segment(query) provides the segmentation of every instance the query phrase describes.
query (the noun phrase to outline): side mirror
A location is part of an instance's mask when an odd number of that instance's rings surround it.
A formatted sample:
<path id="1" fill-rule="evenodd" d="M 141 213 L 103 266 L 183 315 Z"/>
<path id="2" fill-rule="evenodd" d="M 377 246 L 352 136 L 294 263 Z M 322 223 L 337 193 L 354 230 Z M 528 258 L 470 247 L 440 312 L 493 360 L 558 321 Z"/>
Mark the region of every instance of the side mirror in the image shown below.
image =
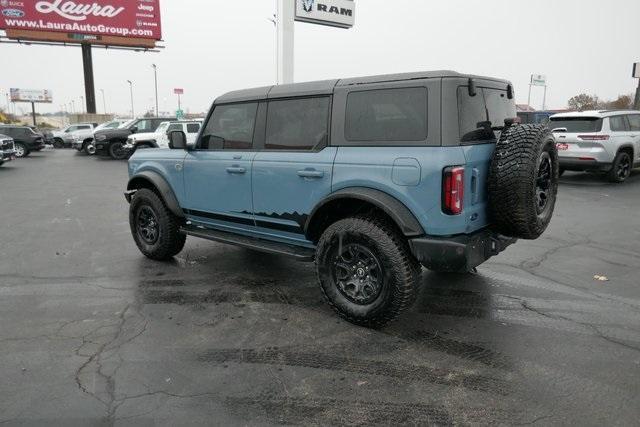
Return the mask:
<path id="1" fill-rule="evenodd" d="M 176 131 L 169 132 L 169 147 L 172 149 L 183 149 L 183 150 L 187 148 L 187 139 L 185 133 L 181 131 Z"/>
<path id="2" fill-rule="evenodd" d="M 131 128 L 130 129 L 132 133 L 136 133 L 138 131 L 138 127 L 136 126 L 135 126 Z"/>

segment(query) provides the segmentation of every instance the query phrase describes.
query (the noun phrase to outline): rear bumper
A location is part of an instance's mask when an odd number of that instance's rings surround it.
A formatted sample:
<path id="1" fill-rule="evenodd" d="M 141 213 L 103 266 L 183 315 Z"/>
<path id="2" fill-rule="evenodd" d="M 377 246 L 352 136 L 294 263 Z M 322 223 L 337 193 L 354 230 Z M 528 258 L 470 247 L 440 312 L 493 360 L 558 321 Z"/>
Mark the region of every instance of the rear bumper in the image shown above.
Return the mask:
<path id="1" fill-rule="evenodd" d="M 448 237 L 423 237 L 409 240 L 411 251 L 421 264 L 428 268 L 436 271 L 453 272 L 462 272 L 469 271 L 503 251 L 518 240 L 514 238 L 510 238 L 488 230 L 482 230 L 473 234 Z"/>
<path id="2" fill-rule="evenodd" d="M 605 172 L 610 170 L 613 164 L 609 162 L 602 162 L 598 160 L 581 160 L 578 158 L 559 157 L 559 166 L 563 169 L 571 171 L 598 171 Z"/>

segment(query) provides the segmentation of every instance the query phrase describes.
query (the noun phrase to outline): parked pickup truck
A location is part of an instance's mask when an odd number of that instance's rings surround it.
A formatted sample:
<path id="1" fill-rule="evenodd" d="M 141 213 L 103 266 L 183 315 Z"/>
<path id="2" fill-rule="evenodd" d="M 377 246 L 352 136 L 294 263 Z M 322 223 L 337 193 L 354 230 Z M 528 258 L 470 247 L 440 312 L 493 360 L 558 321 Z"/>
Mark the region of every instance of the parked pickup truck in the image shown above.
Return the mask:
<path id="1" fill-rule="evenodd" d="M 81 123 L 77 124 L 72 124 L 61 130 L 53 132 L 54 148 L 68 148 L 78 141 L 82 142 L 88 139 L 92 139 L 94 130 L 98 125 L 95 123 Z"/>
<path id="2" fill-rule="evenodd" d="M 0 166 L 6 162 L 14 160 L 15 158 L 14 142 L 12 138 L 6 135 L 0 134 Z"/>
<path id="3" fill-rule="evenodd" d="M 139 150 L 129 159 L 129 180 L 125 195 L 130 204 L 129 219 L 133 239 L 143 255 L 156 260 L 168 260 L 183 249 L 187 235 L 315 262 L 320 289 L 331 307 L 349 322 L 371 327 L 383 326 L 412 304 L 420 285 L 420 266 L 437 271 L 469 272 L 519 239 L 537 239 L 551 221 L 557 194 L 558 156 L 551 132 L 544 125 L 517 125 L 513 86 L 506 80 L 439 71 L 334 80 L 259 88 L 228 93 L 216 99 L 195 144 L 190 144 L 182 131 L 170 132 L 170 150 Z"/>

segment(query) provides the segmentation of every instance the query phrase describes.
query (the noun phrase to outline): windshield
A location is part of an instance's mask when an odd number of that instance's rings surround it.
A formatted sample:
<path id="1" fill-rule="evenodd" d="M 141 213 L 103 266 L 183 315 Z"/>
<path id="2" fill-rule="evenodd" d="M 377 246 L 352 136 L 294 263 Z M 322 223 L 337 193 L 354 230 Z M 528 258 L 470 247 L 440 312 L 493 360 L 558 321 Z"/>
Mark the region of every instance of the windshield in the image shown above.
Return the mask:
<path id="1" fill-rule="evenodd" d="M 131 119 L 121 124 L 118 128 L 121 129 L 128 128 L 138 120 L 136 119 Z"/>
<path id="2" fill-rule="evenodd" d="M 592 132 L 601 132 L 603 120 L 601 118 L 593 117 L 559 117 L 559 118 L 550 118 L 549 128 L 553 131 L 562 132 L 565 128 L 567 133 Z"/>

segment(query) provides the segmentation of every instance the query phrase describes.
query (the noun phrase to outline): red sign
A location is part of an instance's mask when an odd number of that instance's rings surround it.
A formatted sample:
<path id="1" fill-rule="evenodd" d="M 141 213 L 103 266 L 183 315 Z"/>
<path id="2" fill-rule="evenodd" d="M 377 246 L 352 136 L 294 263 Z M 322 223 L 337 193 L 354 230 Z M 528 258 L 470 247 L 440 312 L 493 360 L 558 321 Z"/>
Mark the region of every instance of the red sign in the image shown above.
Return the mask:
<path id="1" fill-rule="evenodd" d="M 180 88 L 175 88 L 174 90 L 174 94 L 179 95 L 185 94 L 184 93 L 184 89 Z"/>
<path id="2" fill-rule="evenodd" d="M 0 0 L 0 29 L 57 32 L 82 35 L 103 36 L 116 36 L 130 38 L 161 40 L 160 0 L 4 0 Z"/>

